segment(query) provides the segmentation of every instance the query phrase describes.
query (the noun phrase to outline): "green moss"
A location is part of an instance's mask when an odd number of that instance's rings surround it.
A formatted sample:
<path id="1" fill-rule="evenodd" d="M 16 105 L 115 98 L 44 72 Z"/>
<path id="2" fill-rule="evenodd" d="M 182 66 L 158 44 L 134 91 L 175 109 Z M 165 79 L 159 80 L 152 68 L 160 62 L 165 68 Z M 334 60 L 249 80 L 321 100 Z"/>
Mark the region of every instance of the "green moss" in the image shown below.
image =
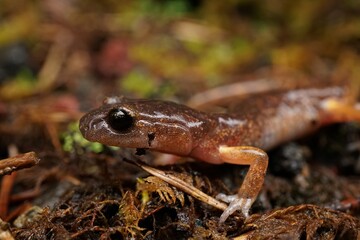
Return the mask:
<path id="1" fill-rule="evenodd" d="M 180 17 L 182 16 L 188 11 L 189 7 L 187 1 L 183 0 L 161 1 L 145 0 L 142 0 L 138 1 L 138 6 L 140 10 L 140 12 L 142 12 L 147 15 L 154 16 L 158 18 L 170 19 Z"/>
<path id="2" fill-rule="evenodd" d="M 10 81 L 9 81 L 0 88 L 0 99 L 10 100 L 24 97 L 32 95 L 36 89 L 37 83 L 36 79 L 30 71 L 29 69 L 24 69 L 19 72 L 15 78 Z"/>
<path id="3" fill-rule="evenodd" d="M 157 86 L 156 85 L 156 80 L 150 76 L 140 71 L 133 71 L 121 79 L 120 84 L 121 91 L 125 91 L 126 92 L 131 93 L 139 97 L 148 97 L 153 94 L 156 90 Z"/>
<path id="4" fill-rule="evenodd" d="M 62 134 L 63 145 L 62 146 L 64 151 L 67 152 L 71 152 L 82 153 L 84 148 L 87 151 L 98 153 L 102 152 L 104 150 L 104 146 L 102 144 L 94 142 L 90 142 L 85 139 L 80 132 L 78 127 L 80 123 L 76 122 L 73 122 L 68 125 L 68 129 Z"/>

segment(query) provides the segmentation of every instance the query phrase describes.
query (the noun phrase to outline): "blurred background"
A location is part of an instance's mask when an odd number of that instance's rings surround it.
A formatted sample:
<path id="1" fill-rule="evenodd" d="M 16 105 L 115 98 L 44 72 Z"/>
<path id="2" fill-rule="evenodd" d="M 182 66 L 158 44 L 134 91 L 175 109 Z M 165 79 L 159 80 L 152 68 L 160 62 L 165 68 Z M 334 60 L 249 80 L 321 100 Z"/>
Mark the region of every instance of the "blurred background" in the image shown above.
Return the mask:
<path id="1" fill-rule="evenodd" d="M 346 124 L 325 129 L 312 138 L 270 152 L 270 168 L 262 195 L 252 209 L 256 213 L 299 204 L 312 203 L 349 213 L 349 215 L 314 206 L 300 207 L 305 214 L 286 218 L 273 214 L 274 222 L 265 217 L 264 223 L 249 222 L 249 229 L 239 217 L 225 225 L 218 225 L 219 211 L 185 197 L 179 192 L 177 201 L 172 189 L 150 177 L 148 183 L 141 180 L 148 176 L 143 171 L 122 160 L 134 155 L 130 150 L 117 150 L 85 141 L 79 132 L 77 122 L 84 112 L 99 105 L 105 96 L 120 95 L 137 98 L 154 98 L 185 102 L 199 92 L 229 83 L 265 79 L 284 88 L 336 84 L 360 85 L 360 0 L 299 0 L 295 1 L 281 0 L 133 0 L 0 0 L 0 159 L 31 151 L 35 151 L 41 160 L 37 166 L 5 176 L 0 176 L 0 226 L 6 226 L 1 220 L 8 222 L 16 239 L 96 239 L 172 239 L 188 236 L 194 239 L 226 239 L 258 226 L 266 234 L 296 233 L 302 239 L 310 234 L 341 234 L 347 239 L 355 239 L 359 229 L 359 217 L 360 127 L 355 124 Z M 213 196 L 220 192 L 235 193 L 247 168 L 240 166 L 207 166 L 204 162 L 180 168 L 179 172 L 186 174 L 195 186 Z M 166 201 L 158 197 L 161 190 L 173 198 Z M 37 207 L 30 217 L 20 217 Z M 14 223 L 19 218 L 24 219 L 25 225 Z M 288 219 L 289 223 L 279 224 L 279 219 Z M 155 157 L 148 153 L 145 157 L 152 161 Z M 33 220 L 40 215 L 40 220 Z"/>
<path id="2" fill-rule="evenodd" d="M 359 65 L 360 37 L 360 2 L 356 0 L 335 1 L 323 0 L 315 1 L 301 0 L 297 1 L 275 0 L 270 1 L 256 0 L 228 0 L 220 1 L 184 0 L 140 0 L 136 1 L 112 0 L 97 1 L 93 0 L 67 0 L 19 1 L 4 0 L 0 1 L 0 101 L 10 101 L 35 96 L 42 96 L 54 93 L 69 93 L 85 104 L 85 110 L 94 103 L 98 103 L 107 95 L 124 95 L 136 97 L 152 97 L 185 100 L 199 91 L 228 83 L 260 78 L 273 79 L 287 86 L 323 81 L 331 83 L 347 81 L 359 81 L 360 71 Z"/>

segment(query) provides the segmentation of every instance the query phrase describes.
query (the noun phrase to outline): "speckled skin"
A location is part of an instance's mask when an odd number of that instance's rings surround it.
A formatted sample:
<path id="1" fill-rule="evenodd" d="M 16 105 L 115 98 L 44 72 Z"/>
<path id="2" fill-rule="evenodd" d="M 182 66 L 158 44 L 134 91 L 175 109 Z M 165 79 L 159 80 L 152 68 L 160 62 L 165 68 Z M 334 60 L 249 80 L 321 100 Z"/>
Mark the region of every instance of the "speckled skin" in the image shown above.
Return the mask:
<path id="1" fill-rule="evenodd" d="M 107 145 L 134 148 L 142 148 L 189 157 L 215 164 L 228 163 L 250 165 L 249 170 L 237 195 L 227 196 L 220 194 L 219 199 L 231 203 L 221 216 L 219 221 L 224 222 L 235 210 L 241 210 L 245 216 L 248 216 L 249 209 L 259 193 L 263 184 L 268 162 L 268 155 L 262 150 L 267 150 L 281 143 L 307 134 L 326 124 L 354 120 L 360 120 L 359 110 L 346 101 L 346 93 L 343 87 L 330 87 L 319 89 L 304 89 L 274 92 L 266 94 L 255 95 L 230 106 L 227 113 L 207 113 L 195 110 L 185 106 L 171 102 L 152 100 L 136 100 L 124 98 L 110 98 L 106 99 L 103 106 L 84 115 L 80 121 L 80 130 L 86 139 L 102 143 Z M 126 112 L 128 117 L 133 120 L 131 125 L 123 131 L 115 130 L 109 120 L 109 113 L 114 110 Z"/>
<path id="2" fill-rule="evenodd" d="M 218 159 L 216 150 L 219 145 L 234 146 L 254 146 L 264 150 L 268 150 L 282 143 L 305 135 L 314 131 L 320 127 L 327 124 L 344 120 L 336 118 L 324 108 L 324 102 L 330 99 L 336 99 L 341 101 L 345 93 L 345 89 L 338 87 L 315 89 L 304 89 L 285 92 L 276 92 L 253 96 L 234 104 L 228 110 L 227 114 L 209 114 L 209 121 L 214 126 L 215 121 L 215 127 L 199 140 L 200 144 L 193 149 L 191 156 L 213 163 L 222 163 Z"/>
<path id="3" fill-rule="evenodd" d="M 264 94 L 260 96 L 253 96 L 240 102 L 229 108 L 228 113 L 206 113 L 195 110 L 182 105 L 170 102 L 153 100 L 136 100 L 124 98 L 108 98 L 101 107 L 86 114 L 80 121 L 80 130 L 86 139 L 108 145 L 135 148 L 145 148 L 163 152 L 192 157 L 207 162 L 218 164 L 223 162 L 218 155 L 218 149 L 219 145 L 234 146 L 253 146 L 267 150 L 285 141 L 299 137 L 315 130 L 325 123 L 332 122 L 331 115 L 322 106 L 324 101 L 330 98 L 341 99 L 345 93 L 342 87 L 331 87 L 320 89 L 304 89 Z M 108 112 L 115 108 L 123 108 L 130 112 L 135 120 L 135 124 L 129 132 L 119 133 L 112 129 L 106 121 Z M 149 140 L 149 136 L 154 136 L 154 140 Z"/>

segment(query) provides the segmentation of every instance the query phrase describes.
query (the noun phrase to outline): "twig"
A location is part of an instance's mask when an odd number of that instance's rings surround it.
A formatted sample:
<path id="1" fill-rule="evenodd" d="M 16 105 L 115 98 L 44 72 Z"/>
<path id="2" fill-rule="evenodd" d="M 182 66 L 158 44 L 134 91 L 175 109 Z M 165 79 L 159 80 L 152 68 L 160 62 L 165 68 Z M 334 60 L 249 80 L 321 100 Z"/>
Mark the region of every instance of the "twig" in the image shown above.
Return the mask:
<path id="1" fill-rule="evenodd" d="M 40 160 L 34 152 L 30 152 L 23 154 L 17 155 L 0 161 L 0 175 L 9 174 L 20 169 L 27 168 L 31 167 L 37 164 Z M 16 172 L 8 176 L 5 176 L 2 178 L 0 192 L 0 217 L 5 218 L 7 214 L 8 210 L 8 206 L 10 197 L 10 193 L 12 190 L 16 176 Z"/>
<path id="2" fill-rule="evenodd" d="M 134 163 L 149 173 L 161 179 L 171 185 L 187 193 L 195 198 L 212 206 L 216 208 L 221 210 L 225 210 L 227 207 L 227 205 L 204 193 L 198 189 L 193 186 L 192 186 L 180 179 L 172 175 L 158 169 L 153 168 L 149 166 L 147 166 L 141 163 L 137 162 L 128 161 L 125 159 L 126 161 L 134 164 Z"/>
<path id="3" fill-rule="evenodd" d="M 188 100 L 187 105 L 193 108 L 200 109 L 206 106 L 210 106 L 223 101 L 235 98 L 238 98 L 247 96 L 271 91 L 271 90 L 280 89 L 280 87 L 278 83 L 274 81 L 267 79 L 255 79 L 255 80 L 243 82 L 236 83 L 218 87 L 207 91 L 196 94 L 190 99 Z"/>
<path id="4" fill-rule="evenodd" d="M 28 152 L 28 153 L 17 155 L 16 156 L 1 160 L 0 163 L 0 176 L 2 175 L 9 174 L 14 171 L 16 171 L 25 168 L 29 168 L 39 163 L 40 159 L 36 156 L 35 152 Z"/>
<path id="5" fill-rule="evenodd" d="M 10 196 L 15 180 L 16 176 L 16 171 L 15 173 L 7 176 L 5 176 L 2 178 L 0 191 L 0 218 L 5 219 L 7 215 L 8 211 Z"/>

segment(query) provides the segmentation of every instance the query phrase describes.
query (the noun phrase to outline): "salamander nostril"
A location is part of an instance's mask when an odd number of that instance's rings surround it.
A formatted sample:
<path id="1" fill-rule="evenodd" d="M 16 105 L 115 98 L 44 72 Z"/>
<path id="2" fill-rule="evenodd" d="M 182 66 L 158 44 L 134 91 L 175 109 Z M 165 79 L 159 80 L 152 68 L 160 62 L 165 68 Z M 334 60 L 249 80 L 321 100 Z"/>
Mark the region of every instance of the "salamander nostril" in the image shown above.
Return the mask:
<path id="1" fill-rule="evenodd" d="M 86 133 L 89 129 L 86 119 L 86 116 L 84 116 L 80 119 L 79 123 L 79 127 L 80 131 L 81 132 L 84 137 Z"/>

